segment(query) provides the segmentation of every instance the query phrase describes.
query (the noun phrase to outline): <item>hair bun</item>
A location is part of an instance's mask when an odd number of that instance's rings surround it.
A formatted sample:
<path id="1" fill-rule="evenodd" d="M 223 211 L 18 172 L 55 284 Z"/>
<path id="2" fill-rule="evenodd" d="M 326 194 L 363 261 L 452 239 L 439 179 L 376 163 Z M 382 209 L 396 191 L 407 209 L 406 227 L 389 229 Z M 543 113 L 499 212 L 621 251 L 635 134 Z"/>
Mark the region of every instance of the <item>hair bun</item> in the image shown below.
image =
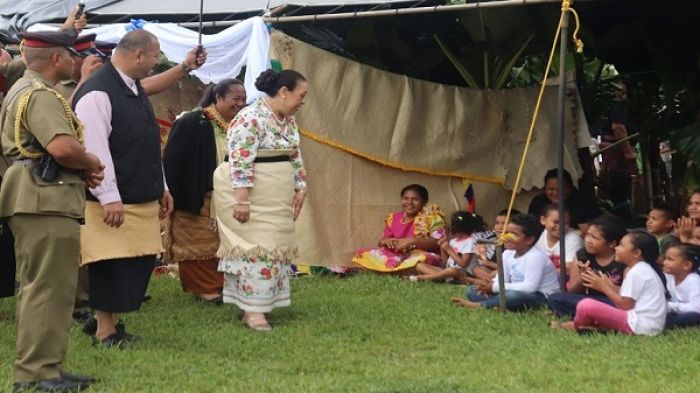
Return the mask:
<path id="1" fill-rule="evenodd" d="M 279 74 L 271 69 L 267 69 L 260 74 L 257 78 L 255 82 L 255 87 L 260 91 L 264 92 L 270 96 L 274 96 L 276 92 L 276 86 Z"/>

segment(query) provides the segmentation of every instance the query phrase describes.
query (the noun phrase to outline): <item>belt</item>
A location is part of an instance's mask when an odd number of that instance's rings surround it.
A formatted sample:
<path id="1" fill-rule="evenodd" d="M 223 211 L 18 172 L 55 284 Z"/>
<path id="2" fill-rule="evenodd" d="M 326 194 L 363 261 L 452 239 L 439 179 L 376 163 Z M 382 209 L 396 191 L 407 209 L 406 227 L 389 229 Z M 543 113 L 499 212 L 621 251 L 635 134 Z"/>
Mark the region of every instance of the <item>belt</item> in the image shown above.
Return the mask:
<path id="1" fill-rule="evenodd" d="M 261 157 L 256 157 L 254 161 L 256 163 L 266 163 L 281 162 L 290 161 L 290 156 L 286 155 L 279 155 L 281 156 Z"/>
<path id="2" fill-rule="evenodd" d="M 14 165 L 26 167 L 33 167 L 34 165 L 34 160 L 30 159 L 21 159 L 17 160 L 13 160 L 12 162 L 12 165 Z"/>

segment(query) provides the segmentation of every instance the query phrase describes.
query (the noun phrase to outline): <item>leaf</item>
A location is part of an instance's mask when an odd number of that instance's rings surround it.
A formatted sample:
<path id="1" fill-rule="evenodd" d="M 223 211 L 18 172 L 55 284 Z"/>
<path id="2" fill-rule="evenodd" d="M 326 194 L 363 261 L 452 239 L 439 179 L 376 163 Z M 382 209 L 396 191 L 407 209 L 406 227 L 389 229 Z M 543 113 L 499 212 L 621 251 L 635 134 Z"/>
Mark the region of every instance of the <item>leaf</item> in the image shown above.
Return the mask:
<path id="1" fill-rule="evenodd" d="M 491 86 L 495 89 L 499 89 L 503 88 L 508 81 L 509 77 L 511 76 L 511 72 L 517 60 L 520 58 L 527 47 L 534 38 L 536 34 L 532 33 L 525 41 L 515 52 L 509 59 L 502 68 L 498 67 L 499 71 L 495 72 L 497 75 L 496 82 Z"/>
<path id="2" fill-rule="evenodd" d="M 456 57 L 450 50 L 436 35 L 432 35 L 440 47 L 443 52 L 453 65 L 463 78 L 467 84 L 471 88 L 477 89 L 481 88 L 472 75 L 459 61 Z"/>
<path id="3" fill-rule="evenodd" d="M 688 158 L 688 161 L 693 161 L 696 163 L 700 163 L 700 124 L 693 124 L 693 125 L 672 131 L 669 133 L 671 137 L 673 147 L 679 151 Z"/>

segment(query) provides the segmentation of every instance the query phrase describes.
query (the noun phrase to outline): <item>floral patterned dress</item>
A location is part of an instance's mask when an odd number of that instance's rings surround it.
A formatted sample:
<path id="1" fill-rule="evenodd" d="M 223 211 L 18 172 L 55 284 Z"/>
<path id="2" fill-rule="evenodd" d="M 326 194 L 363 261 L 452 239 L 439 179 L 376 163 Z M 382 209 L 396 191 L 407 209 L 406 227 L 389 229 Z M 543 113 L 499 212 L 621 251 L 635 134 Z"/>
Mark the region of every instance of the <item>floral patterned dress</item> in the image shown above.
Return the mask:
<path id="1" fill-rule="evenodd" d="M 443 239 L 446 235 L 446 228 L 444 215 L 437 205 L 433 204 L 424 208 L 414 219 L 408 222 L 403 222 L 405 214 L 402 210 L 389 214 L 386 219 L 382 239 L 426 238 Z M 362 248 L 357 251 L 353 262 L 369 270 L 381 272 L 394 272 L 411 268 L 422 262 L 438 266 L 440 262 L 440 255 L 426 250 L 416 249 L 406 252 L 400 252 L 384 247 Z"/>
<path id="2" fill-rule="evenodd" d="M 230 209 L 226 212 L 220 211 L 217 200 L 217 218 L 219 225 L 221 241 L 219 270 L 225 274 L 224 301 L 235 304 L 244 311 L 259 312 L 270 312 L 274 307 L 288 306 L 290 302 L 289 274 L 291 261 L 297 252 L 293 239 L 294 224 L 291 214 L 292 193 L 296 190 L 303 190 L 306 186 L 306 176 L 299 148 L 300 136 L 293 116 L 280 121 L 262 98 L 251 105 L 241 110 L 232 122 L 228 132 L 229 161 L 226 166 L 229 178 L 222 190 L 230 196 L 234 188 L 250 188 L 251 213 L 249 222 L 242 224 L 236 222 L 225 224 L 231 213 Z M 255 158 L 263 155 L 272 156 L 289 155 L 289 162 L 271 164 L 256 162 Z M 217 176 L 215 172 L 215 194 L 217 191 Z"/>

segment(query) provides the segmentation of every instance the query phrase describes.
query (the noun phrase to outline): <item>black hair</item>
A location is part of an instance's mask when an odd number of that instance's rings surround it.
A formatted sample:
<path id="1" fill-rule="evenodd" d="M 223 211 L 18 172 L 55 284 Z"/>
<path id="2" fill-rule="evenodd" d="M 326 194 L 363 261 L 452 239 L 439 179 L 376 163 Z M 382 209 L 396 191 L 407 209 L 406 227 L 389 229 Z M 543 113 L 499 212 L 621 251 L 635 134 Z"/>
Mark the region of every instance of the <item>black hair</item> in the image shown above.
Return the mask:
<path id="1" fill-rule="evenodd" d="M 417 193 L 421 198 L 424 202 L 428 202 L 429 198 L 429 194 L 427 189 L 423 186 L 418 184 L 411 184 L 409 185 L 404 187 L 401 191 L 400 196 L 403 197 L 406 192 L 409 191 L 413 191 Z"/>
<path id="2" fill-rule="evenodd" d="M 666 278 L 661 268 L 657 262 L 660 254 L 658 241 L 656 237 L 645 231 L 639 230 L 633 230 L 628 232 L 626 236 L 628 236 L 632 244 L 635 248 L 640 250 L 643 261 L 651 266 L 660 278 L 663 284 L 665 293 L 667 298 L 669 297 L 666 287 Z"/>
<path id="3" fill-rule="evenodd" d="M 536 242 L 541 234 L 543 229 L 539 221 L 539 218 L 531 214 L 524 214 L 520 213 L 515 215 L 511 217 L 510 223 L 520 226 L 525 236 L 534 238 Z"/>
<path id="4" fill-rule="evenodd" d="M 450 224 L 450 233 L 454 234 L 459 233 L 471 234 L 477 231 L 482 230 L 484 226 L 483 219 L 476 214 L 463 211 L 456 211 L 451 215 Z"/>
<path id="5" fill-rule="evenodd" d="M 496 216 L 506 216 L 508 213 L 508 209 L 503 209 L 499 211 Z M 521 212 L 520 211 L 516 209 L 512 209 L 511 211 L 511 215 L 521 214 Z"/>
<path id="6" fill-rule="evenodd" d="M 602 232 L 603 236 L 607 242 L 614 242 L 618 245 L 624 235 L 627 234 L 627 230 L 624 224 L 618 219 L 611 216 L 604 215 L 596 218 L 589 222 L 589 226 L 595 226 Z"/>
<path id="7" fill-rule="evenodd" d="M 293 91 L 296 87 L 299 81 L 306 81 L 306 78 L 299 72 L 292 70 L 283 70 L 278 73 L 271 69 L 262 72 L 257 78 L 255 82 L 255 87 L 260 91 L 265 92 L 269 97 L 275 97 L 281 87 L 286 87 L 289 91 Z"/>
<path id="8" fill-rule="evenodd" d="M 543 207 L 541 211 L 540 216 L 543 217 L 547 216 L 550 212 L 554 211 L 559 212 L 559 204 L 548 204 Z M 571 212 L 568 206 L 569 205 L 564 204 L 564 212 L 568 214 L 571 214 Z"/>
<path id="9" fill-rule="evenodd" d="M 228 92 L 232 85 L 239 85 L 243 86 L 243 82 L 237 79 L 229 78 L 228 79 L 224 79 L 217 83 L 206 88 L 198 104 L 201 108 L 205 108 L 215 103 L 217 96 L 224 97 Z"/>
<path id="10" fill-rule="evenodd" d="M 679 216 L 677 210 L 668 205 L 664 204 L 654 204 L 654 205 L 651 210 L 657 210 L 662 212 L 666 218 L 666 219 L 673 220 L 675 221 L 678 217 Z"/>
<path id="11" fill-rule="evenodd" d="M 679 244 L 669 247 L 671 248 L 675 247 L 678 248 L 681 254 L 684 259 L 690 261 L 692 264 L 692 271 L 697 271 L 700 267 L 700 246 L 691 244 Z"/>
<path id="12" fill-rule="evenodd" d="M 545 175 L 544 180 L 545 184 L 549 179 L 554 179 L 558 180 L 558 171 L 557 167 L 552 169 L 548 170 Z M 571 175 L 568 171 L 564 169 L 563 171 L 563 175 L 564 183 L 570 187 L 571 189 L 575 188 Z"/>

